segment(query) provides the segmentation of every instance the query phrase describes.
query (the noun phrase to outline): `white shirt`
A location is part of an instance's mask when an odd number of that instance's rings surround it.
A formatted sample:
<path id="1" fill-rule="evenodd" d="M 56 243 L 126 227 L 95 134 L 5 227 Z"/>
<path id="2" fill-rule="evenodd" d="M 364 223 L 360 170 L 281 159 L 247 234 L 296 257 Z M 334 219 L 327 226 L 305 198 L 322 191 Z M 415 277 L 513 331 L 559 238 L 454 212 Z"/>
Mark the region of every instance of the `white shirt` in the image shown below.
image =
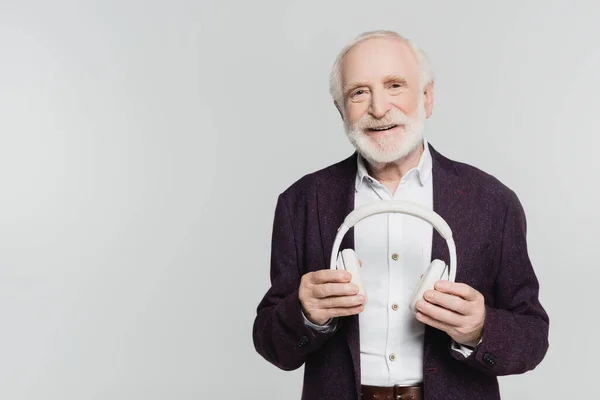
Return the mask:
<path id="1" fill-rule="evenodd" d="M 421 275 L 430 264 L 433 233 L 433 227 L 421 219 L 407 215 L 390 213 L 371 216 L 354 225 L 354 245 L 357 256 L 362 262 L 361 275 L 367 298 L 364 310 L 359 316 L 360 340 L 361 384 L 377 386 L 412 385 L 422 382 L 424 331 L 425 325 L 416 319 L 409 307 L 409 298 Z M 426 140 L 424 140 L 424 150 L 417 166 L 407 172 L 402 178 L 396 191 L 392 194 L 385 186 L 369 175 L 363 158 L 359 154 L 355 188 L 355 207 L 382 200 L 404 200 L 416 203 L 433 211 L 432 159 Z M 468 356 L 472 350 L 454 343 L 452 348 Z M 313 324 L 306 320 L 307 324 L 318 329 L 324 329 Z"/>
<path id="2" fill-rule="evenodd" d="M 430 263 L 433 228 L 426 222 L 412 216 L 391 213 L 375 215 L 361 221 L 354 226 L 355 252 L 362 262 L 361 275 L 367 298 L 364 310 L 359 316 L 361 370 L 362 384 L 376 386 L 413 385 L 422 381 L 424 326 L 409 309 L 410 296 L 420 277 Z M 404 200 L 416 203 L 428 209 L 433 209 L 432 162 L 429 150 L 426 144 L 418 165 L 403 176 L 395 193 L 391 194 L 386 187 L 368 174 L 363 158 L 359 156 L 355 192 L 355 207 L 382 200 Z"/>

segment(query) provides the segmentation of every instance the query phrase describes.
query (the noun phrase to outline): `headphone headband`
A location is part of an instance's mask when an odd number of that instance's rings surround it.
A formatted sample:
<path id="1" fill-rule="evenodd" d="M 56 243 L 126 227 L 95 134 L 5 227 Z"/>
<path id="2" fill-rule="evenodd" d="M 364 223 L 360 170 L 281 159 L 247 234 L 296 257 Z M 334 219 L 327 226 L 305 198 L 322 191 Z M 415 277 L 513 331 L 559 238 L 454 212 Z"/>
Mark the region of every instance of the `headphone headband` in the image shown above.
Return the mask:
<path id="1" fill-rule="evenodd" d="M 336 264 L 337 254 L 343 238 L 348 231 L 355 225 L 362 220 L 373 215 L 385 213 L 397 213 L 409 215 L 420 218 L 433 226 L 446 241 L 450 253 L 449 280 L 454 282 L 456 274 L 456 250 L 451 229 L 444 219 L 440 215 L 417 204 L 412 202 L 399 200 L 381 200 L 357 208 L 347 215 L 342 224 L 339 228 L 334 243 L 331 254 L 330 269 L 336 269 Z"/>

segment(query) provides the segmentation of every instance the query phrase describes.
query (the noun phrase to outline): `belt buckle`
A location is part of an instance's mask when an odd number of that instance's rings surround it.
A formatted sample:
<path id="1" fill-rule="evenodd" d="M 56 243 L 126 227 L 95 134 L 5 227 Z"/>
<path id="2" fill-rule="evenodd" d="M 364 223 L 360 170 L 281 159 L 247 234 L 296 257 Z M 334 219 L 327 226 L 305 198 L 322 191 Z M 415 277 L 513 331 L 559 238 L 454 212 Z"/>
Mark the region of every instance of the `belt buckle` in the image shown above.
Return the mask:
<path id="1" fill-rule="evenodd" d="M 394 400 L 410 400 L 414 399 L 414 395 L 410 394 L 410 395 L 405 396 L 398 392 L 404 387 L 397 385 L 394 386 L 393 396 Z"/>

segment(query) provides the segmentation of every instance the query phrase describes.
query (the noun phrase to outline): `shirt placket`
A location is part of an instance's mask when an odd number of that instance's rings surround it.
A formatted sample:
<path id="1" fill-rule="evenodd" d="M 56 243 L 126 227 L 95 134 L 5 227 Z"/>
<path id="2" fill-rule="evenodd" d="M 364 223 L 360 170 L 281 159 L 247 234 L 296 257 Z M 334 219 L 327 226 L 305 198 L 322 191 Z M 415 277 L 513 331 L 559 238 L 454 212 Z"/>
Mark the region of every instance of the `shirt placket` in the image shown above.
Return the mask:
<path id="1" fill-rule="evenodd" d="M 392 213 L 388 215 L 388 274 L 389 278 L 388 283 L 388 338 L 386 351 L 388 367 L 391 377 L 397 376 L 402 364 L 401 360 L 402 356 L 398 342 L 399 338 L 395 332 L 399 332 L 399 324 L 401 323 L 400 310 L 401 299 L 403 299 L 403 289 L 401 284 L 402 280 L 401 271 L 404 266 L 403 249 L 402 244 L 404 240 L 402 227 L 406 216 L 398 213 Z M 407 182 L 402 180 L 392 198 L 395 200 L 406 200 L 406 194 Z M 389 383 L 394 383 L 393 378 Z"/>

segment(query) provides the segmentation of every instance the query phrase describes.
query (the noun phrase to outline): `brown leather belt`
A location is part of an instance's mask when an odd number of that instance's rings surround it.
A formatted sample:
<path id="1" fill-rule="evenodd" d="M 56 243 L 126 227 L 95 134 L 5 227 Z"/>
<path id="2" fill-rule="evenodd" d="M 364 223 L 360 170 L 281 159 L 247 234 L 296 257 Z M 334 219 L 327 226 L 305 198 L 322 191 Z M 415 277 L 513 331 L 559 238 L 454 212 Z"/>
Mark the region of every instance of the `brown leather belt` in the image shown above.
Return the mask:
<path id="1" fill-rule="evenodd" d="M 404 386 L 382 387 L 361 385 L 361 400 L 423 400 L 422 386 L 410 386 L 408 387 Z"/>

